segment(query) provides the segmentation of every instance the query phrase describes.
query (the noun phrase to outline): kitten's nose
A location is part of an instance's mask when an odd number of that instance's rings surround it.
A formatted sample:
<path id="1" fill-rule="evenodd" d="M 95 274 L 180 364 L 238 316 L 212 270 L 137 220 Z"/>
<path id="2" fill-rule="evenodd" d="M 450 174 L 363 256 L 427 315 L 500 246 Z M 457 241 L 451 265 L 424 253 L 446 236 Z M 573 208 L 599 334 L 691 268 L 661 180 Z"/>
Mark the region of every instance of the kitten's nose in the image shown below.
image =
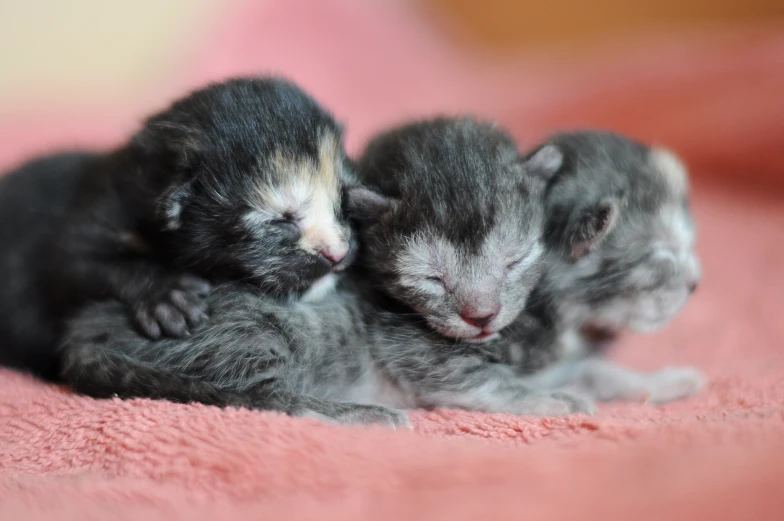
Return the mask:
<path id="1" fill-rule="evenodd" d="M 470 325 L 477 327 L 482 328 L 486 326 L 497 316 L 498 312 L 497 311 L 489 314 L 479 315 L 472 315 L 464 313 L 461 313 L 460 316 L 464 321 Z"/>
<path id="2" fill-rule="evenodd" d="M 701 269 L 699 261 L 696 255 L 691 255 L 688 259 L 686 266 L 688 270 L 686 277 L 687 287 L 691 295 L 698 287 L 701 280 Z"/>
<path id="3" fill-rule="evenodd" d="M 333 248 L 325 247 L 318 253 L 322 257 L 333 266 L 337 265 L 346 257 L 347 253 L 347 248 Z"/>

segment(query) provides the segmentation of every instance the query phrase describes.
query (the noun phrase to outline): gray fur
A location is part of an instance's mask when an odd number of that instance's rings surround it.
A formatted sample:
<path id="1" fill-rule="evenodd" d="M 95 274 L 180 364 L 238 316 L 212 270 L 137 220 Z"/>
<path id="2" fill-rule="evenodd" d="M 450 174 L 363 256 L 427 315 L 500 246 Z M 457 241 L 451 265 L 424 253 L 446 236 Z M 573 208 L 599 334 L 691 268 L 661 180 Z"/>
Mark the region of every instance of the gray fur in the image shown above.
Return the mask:
<path id="1" fill-rule="evenodd" d="M 94 305 L 74 321 L 64 344 L 64 378 L 78 391 L 97 396 L 150 397 L 185 402 L 196 401 L 216 405 L 278 410 L 294 415 L 314 417 L 348 423 L 380 423 L 396 426 L 407 426 L 407 415 L 396 408 L 444 406 L 495 412 L 555 415 L 592 411 L 590 402 L 572 393 L 556 390 L 534 390 L 512 363 L 511 356 L 502 343 L 476 344 L 449 341 L 430 330 L 427 326 L 375 303 L 375 290 L 362 287 L 364 283 L 349 276 L 331 298 L 315 302 L 284 305 L 280 301 L 233 286 L 217 287 L 208 299 L 212 312 L 208 322 L 188 338 L 150 341 L 135 333 L 118 303 Z"/>
<path id="2" fill-rule="evenodd" d="M 412 184 L 408 196 L 388 178 L 370 185 L 397 198 L 391 203 L 377 194 L 358 192 L 349 204 L 363 222 L 360 233 L 366 245 L 364 267 L 345 277 L 329 300 L 288 304 L 232 286 L 218 287 L 208 299 L 212 312 L 208 322 L 189 338 L 152 342 L 134 333 L 120 307 L 111 303 L 96 305 L 73 321 L 64 345 L 65 377 L 77 390 L 99 396 L 114 393 L 124 397 L 138 396 L 266 409 L 345 423 L 378 423 L 394 426 L 408 426 L 407 416 L 399 408 L 439 406 L 519 414 L 557 415 L 593 411 L 592 400 L 643 399 L 662 402 L 687 396 L 700 388 L 702 375 L 690 369 L 674 368 L 644 376 L 600 360 L 565 360 L 561 347 L 571 341 L 586 343 L 579 331 L 586 325 L 609 326 L 606 322 L 592 319 L 593 304 L 602 318 L 618 299 L 634 307 L 626 292 L 646 289 L 637 285 L 639 268 L 659 269 L 657 255 L 643 255 L 667 233 L 649 238 L 648 229 L 668 231 L 667 220 L 657 229 L 661 212 L 672 200 L 645 161 L 646 149 L 613 136 L 590 134 L 559 137 L 552 143 L 566 154 L 564 165 L 547 159 L 553 148 L 531 155 L 521 170 L 538 175 L 532 165 L 549 164 L 560 172 L 547 191 L 549 259 L 532 305 L 497 336 L 481 344 L 447 338 L 431 328 L 433 315 L 455 313 L 448 305 L 409 302 L 421 296 L 400 289 L 402 276 L 397 253 L 411 246 L 405 239 L 427 229 L 424 241 L 456 243 L 467 257 L 478 254 L 506 216 L 493 215 L 479 204 L 462 213 L 463 200 L 473 192 L 457 190 L 463 182 L 471 186 L 470 176 L 452 176 L 453 192 L 439 201 L 436 191 L 425 191 L 433 169 L 399 168 L 388 175 Z M 675 267 L 663 271 L 658 286 L 649 282 L 652 293 L 694 282 Z M 672 299 L 657 299 L 662 317 L 674 315 L 680 305 Z M 526 233 L 528 216 L 537 214 L 535 199 L 518 207 Z M 494 195 L 481 193 L 485 204 L 504 214 L 506 207 Z M 396 144 L 405 150 L 386 159 L 403 165 L 408 145 L 404 139 Z M 590 284 L 606 298 L 597 301 L 593 292 L 582 290 L 582 283 Z M 466 229 L 447 232 L 450 215 Z M 584 218 L 596 207 L 612 209 L 593 219 Z M 448 148 L 452 159 L 463 150 L 470 156 L 471 147 Z M 611 323 L 619 329 L 633 324 L 622 318 Z M 418 202 L 399 209 L 393 207 L 409 199 Z M 687 259 L 691 245 L 679 242 Z M 498 181 L 494 189 L 511 191 Z M 625 249 L 621 246 L 624 240 L 637 246 Z M 461 219 L 473 211 L 477 220 Z M 423 315 L 411 310 L 428 306 Z M 460 158 L 451 167 L 460 172 Z"/>
<path id="3" fill-rule="evenodd" d="M 652 149 L 615 135 L 596 131 L 558 135 L 551 141 L 565 153 L 565 166 L 550 183 L 546 199 L 548 220 L 546 238 L 551 256 L 538 292 L 555 304 L 564 327 L 581 327 L 587 325 L 617 331 L 628 328 L 640 332 L 651 332 L 666 324 L 682 307 L 700 279 L 700 267 L 694 248 L 695 228 L 688 204 L 688 194 L 670 185 L 664 173 L 651 162 Z M 593 214 L 609 211 L 607 226 L 592 236 L 583 228 Z"/>
<path id="4" fill-rule="evenodd" d="M 700 280 L 700 265 L 694 249 L 695 229 L 688 202 L 688 181 L 684 167 L 674 155 L 661 149 L 653 149 L 613 134 L 600 132 L 578 132 L 555 136 L 546 146 L 557 146 L 564 153 L 564 166 L 551 180 L 546 195 L 548 263 L 526 311 L 540 319 L 540 338 L 527 342 L 527 349 L 548 352 L 551 359 L 564 361 L 531 378 L 545 388 L 569 387 L 601 400 L 628 400 L 642 397 L 657 402 L 686 397 L 698 391 L 706 379 L 694 368 L 674 368 L 650 375 L 643 375 L 591 357 L 598 347 L 593 340 L 598 332 L 607 341 L 626 329 L 646 333 L 662 328 L 681 310 Z M 525 333 L 530 340 L 534 334 L 530 328 Z"/>
<path id="5" fill-rule="evenodd" d="M 363 184 L 390 197 L 392 201 L 379 212 L 359 216 L 362 264 L 370 270 L 381 289 L 403 305 L 421 314 L 432 328 L 445 336 L 479 341 L 489 339 L 516 318 L 539 277 L 543 247 L 541 243 L 542 209 L 538 201 L 545 182 L 537 183 L 536 176 L 546 178 L 561 165 L 558 150 L 545 149 L 524 163 L 511 138 L 499 129 L 467 119 L 443 119 L 406 125 L 372 141 L 358 163 L 357 174 Z"/>
<path id="6" fill-rule="evenodd" d="M 687 367 L 668 367 L 652 373 L 641 373 L 624 368 L 610 361 L 594 358 L 581 359 L 555 364 L 542 371 L 535 373 L 525 381 L 532 387 L 542 389 L 563 389 L 604 402 L 619 401 L 631 401 L 661 404 L 691 396 L 700 391 L 707 381 L 700 371 Z"/>
<path id="7" fill-rule="evenodd" d="M 209 298 L 211 318 L 188 339 L 150 342 L 134 334 L 114 304 L 95 306 L 74 321 L 64 344 L 64 378 L 78 390 L 95 395 L 143 396 L 268 409 L 350 423 L 378 422 L 405 426 L 406 414 L 388 407 L 450 407 L 520 414 L 565 414 L 592 411 L 590 402 L 571 393 L 555 390 L 532 391 L 519 368 L 526 365 L 528 355 L 515 344 L 512 351 L 503 342 L 471 343 L 445 338 L 429 327 L 461 335 L 448 321 L 468 304 L 487 299 L 503 308 L 494 322 L 512 322 L 539 274 L 540 237 L 543 223 L 541 200 L 534 194 L 537 183 L 526 177 L 535 164 L 541 177 L 560 166 L 554 149 L 523 162 L 508 137 L 497 129 L 467 120 L 440 120 L 408 126 L 379 139 L 360 162 L 359 171 L 373 171 L 362 178 L 372 187 L 394 197 L 392 202 L 369 192 L 357 192 L 347 201 L 354 216 L 362 222 L 361 234 L 365 247 L 365 270 L 352 273 L 328 300 L 287 304 L 231 286 L 218 287 Z M 420 287 L 429 274 L 437 269 L 446 286 L 438 298 Z M 428 252 L 422 258 L 410 255 L 415 247 Z M 410 309 L 424 310 L 424 317 Z M 414 268 L 423 270 L 417 279 Z"/>
<path id="8" fill-rule="evenodd" d="M 354 258 L 356 240 L 342 210 L 343 194 L 356 182 L 341 144 L 341 128 L 330 114 L 294 84 L 277 78 L 238 78 L 207 86 L 188 94 L 149 119 L 127 143 L 108 153 L 78 152 L 54 154 L 29 161 L 0 179 L 0 281 L 0 364 L 27 370 L 49 379 L 56 377 L 58 361 L 54 353 L 67 319 L 91 302 L 115 299 L 124 302 L 140 330 L 152 338 L 185 335 L 205 316 L 204 298 L 212 283 L 241 279 L 283 298 L 302 294 L 321 279 L 345 268 Z"/>

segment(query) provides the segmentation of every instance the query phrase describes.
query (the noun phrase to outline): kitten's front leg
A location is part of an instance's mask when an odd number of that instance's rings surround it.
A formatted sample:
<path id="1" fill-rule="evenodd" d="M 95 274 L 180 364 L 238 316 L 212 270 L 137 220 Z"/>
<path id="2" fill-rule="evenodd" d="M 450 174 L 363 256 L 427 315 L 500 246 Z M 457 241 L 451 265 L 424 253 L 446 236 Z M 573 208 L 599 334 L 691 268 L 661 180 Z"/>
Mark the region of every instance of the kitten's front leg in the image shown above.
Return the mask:
<path id="1" fill-rule="evenodd" d="M 663 369 L 653 373 L 644 373 L 631 370 L 604 359 L 589 358 L 583 360 L 559 363 L 526 379 L 534 387 L 542 389 L 552 389 L 559 388 L 581 393 L 603 402 L 618 401 L 634 401 L 661 404 L 689 397 L 697 393 L 705 386 L 706 378 L 698 369 L 687 367 L 672 367 Z"/>
<path id="2" fill-rule="evenodd" d="M 89 215 L 73 215 L 74 221 L 64 227 L 64 233 L 52 244 L 50 270 L 51 286 L 59 287 L 67 280 L 67 288 L 74 288 L 89 301 L 118 300 L 126 305 L 137 329 L 150 339 L 163 337 L 180 338 L 188 335 L 207 318 L 206 298 L 211 290 L 210 284 L 202 278 L 183 272 L 170 270 L 155 259 L 152 249 L 140 235 L 126 230 L 101 214 L 93 215 L 95 208 L 85 210 Z M 85 222 L 94 223 L 85 227 Z M 72 295 L 64 295 L 69 300 Z"/>
<path id="3" fill-rule="evenodd" d="M 112 262 L 84 262 L 80 268 L 84 272 L 84 278 L 90 278 L 90 284 L 102 285 L 112 298 L 118 299 L 130 308 L 132 319 L 139 330 L 148 338 L 157 339 L 163 336 L 174 338 L 187 336 L 201 323 L 207 318 L 207 298 L 211 289 L 210 284 L 202 278 L 184 273 L 172 273 L 145 259 L 135 259 Z"/>
<path id="4" fill-rule="evenodd" d="M 433 407 L 451 407 L 477 411 L 523 415 L 552 416 L 561 416 L 577 413 L 593 414 L 594 410 L 593 403 L 588 399 L 572 392 L 559 390 L 537 390 L 528 385 L 511 367 L 501 364 L 488 362 L 478 357 L 464 356 L 451 358 L 424 374 L 422 380 L 416 384 L 419 402 L 424 406 Z"/>
<path id="5" fill-rule="evenodd" d="M 60 348 L 61 370 L 60 377 L 76 391 L 98 398 L 110 397 L 163 399 L 180 403 L 196 402 L 222 407 L 243 407 L 252 409 L 278 411 L 294 416 L 314 418 L 331 423 L 358 425 L 373 424 L 395 428 L 412 428 L 406 412 L 382 406 L 324 400 L 296 392 L 286 387 L 286 374 L 296 370 L 288 366 L 284 352 L 286 340 L 267 330 L 250 307 L 241 308 L 234 315 L 222 314 L 212 328 L 204 328 L 191 337 L 153 342 L 138 335 L 131 326 L 123 305 L 116 301 L 92 305 L 81 315 L 72 320 Z M 248 334 L 237 333 L 238 329 Z"/>

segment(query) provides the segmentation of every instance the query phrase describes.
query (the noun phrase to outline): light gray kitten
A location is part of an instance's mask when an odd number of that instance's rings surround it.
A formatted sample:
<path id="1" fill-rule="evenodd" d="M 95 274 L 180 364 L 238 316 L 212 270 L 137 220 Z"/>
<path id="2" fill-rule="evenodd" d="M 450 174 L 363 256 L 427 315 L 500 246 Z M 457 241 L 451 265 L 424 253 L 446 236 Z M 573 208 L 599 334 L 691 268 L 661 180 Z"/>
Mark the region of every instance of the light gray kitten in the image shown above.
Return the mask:
<path id="1" fill-rule="evenodd" d="M 346 202 L 359 222 L 365 267 L 342 281 L 334 295 L 321 301 L 283 305 L 238 285 L 218 287 L 210 297 L 211 318 L 189 338 L 150 342 L 135 333 L 115 303 L 94 306 L 73 322 L 63 347 L 63 378 L 79 391 L 96 396 L 146 397 L 266 409 L 348 423 L 408 424 L 407 414 L 391 407 L 451 407 L 520 414 L 564 414 L 591 410 L 591 402 L 569 392 L 530 389 L 506 346 L 495 339 L 498 331 L 516 318 L 541 272 L 543 209 L 536 176 L 546 178 L 560 167 L 562 156 L 556 147 L 545 146 L 524 161 L 510 138 L 498 129 L 466 119 L 439 119 L 403 127 L 374 140 L 359 164 L 362 180 L 387 196 L 354 190 Z"/>
<path id="2" fill-rule="evenodd" d="M 555 146 L 564 153 L 564 164 L 558 173 L 550 179 L 546 197 L 547 229 L 545 236 L 549 254 L 542 280 L 529 302 L 528 316 L 539 321 L 538 329 L 524 317 L 506 333 L 510 338 L 519 333 L 526 352 L 538 352 L 540 360 L 558 361 L 532 376 L 530 382 L 540 388 L 566 387 L 601 400 L 636 400 L 662 403 L 694 394 L 704 385 L 705 379 L 695 368 L 673 367 L 649 374 L 631 371 L 595 356 L 600 345 L 626 329 L 644 333 L 655 331 L 669 322 L 685 304 L 700 281 L 700 265 L 694 249 L 695 229 L 689 209 L 687 172 L 681 161 L 669 150 L 648 147 L 613 134 L 601 132 L 578 132 L 555 136 L 546 146 Z"/>

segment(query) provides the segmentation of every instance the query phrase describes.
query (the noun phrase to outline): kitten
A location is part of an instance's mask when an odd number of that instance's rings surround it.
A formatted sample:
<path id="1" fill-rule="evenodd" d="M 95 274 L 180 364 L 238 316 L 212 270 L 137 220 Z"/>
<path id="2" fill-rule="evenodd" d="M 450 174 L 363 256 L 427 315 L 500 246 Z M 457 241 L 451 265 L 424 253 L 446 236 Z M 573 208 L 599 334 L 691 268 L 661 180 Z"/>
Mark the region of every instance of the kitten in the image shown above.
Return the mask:
<path id="1" fill-rule="evenodd" d="M 361 176 L 390 197 L 356 189 L 347 199 L 349 210 L 360 222 L 361 243 L 366 246 L 364 270 L 351 273 L 329 300 L 284 306 L 270 298 L 229 285 L 217 288 L 209 298 L 212 316 L 188 338 L 151 342 L 135 333 L 117 303 L 94 305 L 72 322 L 63 347 L 64 379 L 80 392 L 96 396 L 144 397 L 268 409 L 344 423 L 378 423 L 395 426 L 408 425 L 406 413 L 390 407 L 451 407 L 520 414 L 564 414 L 591 411 L 591 402 L 569 392 L 532 390 L 512 362 L 488 338 L 514 317 L 539 276 L 543 207 L 535 176 L 546 177 L 560 166 L 561 154 L 555 147 L 545 147 L 523 161 L 510 138 L 500 130 L 465 119 L 442 119 L 409 125 L 385 135 L 369 147 L 358 168 L 373 170 Z M 471 324 L 490 312 L 464 309 L 475 302 L 501 308 L 482 325 Z M 484 342 L 462 342 L 439 335 L 440 331 Z"/>
<path id="2" fill-rule="evenodd" d="M 91 301 L 117 299 L 130 309 L 134 325 L 150 338 L 186 336 L 205 319 L 209 281 L 243 280 L 275 295 L 299 295 L 326 276 L 347 266 L 354 256 L 351 233 L 341 209 L 344 188 L 355 182 L 342 149 L 340 127 L 326 111 L 295 85 L 281 80 L 243 78 L 216 84 L 192 93 L 146 121 L 144 127 L 125 146 L 105 154 L 77 152 L 48 156 L 27 163 L 0 180 L 0 272 L 5 284 L 0 301 L 0 362 L 51 378 L 57 371 L 53 349 L 66 320 Z"/>
<path id="3" fill-rule="evenodd" d="M 529 322 L 516 324 L 508 334 L 521 334 L 523 350 L 538 352 L 540 364 L 547 364 L 548 359 L 562 361 L 533 376 L 531 381 L 545 388 L 568 387 L 601 400 L 645 400 L 661 403 L 693 395 L 704 385 L 704 376 L 693 368 L 668 368 L 652 374 L 636 373 L 592 356 L 601 345 L 627 329 L 643 333 L 655 331 L 669 322 L 685 304 L 700 281 L 700 264 L 694 249 L 695 228 L 688 201 L 689 189 L 686 168 L 672 152 L 659 148 L 651 148 L 610 133 L 586 131 L 555 136 L 544 147 L 555 146 L 564 153 L 564 165 L 549 183 L 546 200 L 547 228 L 545 236 L 549 254 L 542 279 L 529 302 L 529 314 L 539 321 L 539 330 Z"/>
<path id="4" fill-rule="evenodd" d="M 516 146 L 507 134 L 467 120 L 436 119 L 428 122 L 411 124 L 378 137 L 372 141 L 357 164 L 357 174 L 363 184 L 389 198 L 380 219 L 364 223 L 362 263 L 372 269 L 374 279 L 381 288 L 403 306 L 422 315 L 430 327 L 446 337 L 486 342 L 517 317 L 538 278 L 543 250 L 540 233 L 542 215 L 540 207 L 528 199 L 505 195 L 517 189 L 512 183 L 527 182 Z M 558 165 L 560 158 L 557 151 L 546 148 L 532 158 L 528 167 L 545 174 Z"/>

